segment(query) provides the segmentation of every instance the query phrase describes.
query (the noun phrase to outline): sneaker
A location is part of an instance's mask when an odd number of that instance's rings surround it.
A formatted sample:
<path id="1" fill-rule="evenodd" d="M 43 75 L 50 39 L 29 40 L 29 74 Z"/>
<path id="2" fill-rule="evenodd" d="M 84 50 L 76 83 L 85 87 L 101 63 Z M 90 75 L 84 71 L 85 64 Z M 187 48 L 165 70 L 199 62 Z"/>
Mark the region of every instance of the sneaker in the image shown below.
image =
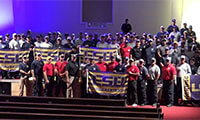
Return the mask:
<path id="1" fill-rule="evenodd" d="M 173 105 L 172 104 L 168 104 L 167 107 L 172 107 Z"/>
<path id="2" fill-rule="evenodd" d="M 155 103 L 151 105 L 154 107 L 157 106 L 157 103 Z"/>
<path id="3" fill-rule="evenodd" d="M 138 105 L 135 103 L 131 105 L 134 107 L 136 107 Z"/>

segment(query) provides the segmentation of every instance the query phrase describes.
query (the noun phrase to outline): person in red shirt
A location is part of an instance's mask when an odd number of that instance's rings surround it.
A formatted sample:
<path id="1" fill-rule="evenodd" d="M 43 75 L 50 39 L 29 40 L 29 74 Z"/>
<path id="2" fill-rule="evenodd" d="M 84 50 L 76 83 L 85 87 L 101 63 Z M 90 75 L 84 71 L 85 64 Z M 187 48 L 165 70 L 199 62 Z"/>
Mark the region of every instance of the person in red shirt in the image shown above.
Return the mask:
<path id="1" fill-rule="evenodd" d="M 167 104 L 167 107 L 169 107 L 173 106 L 174 100 L 174 83 L 176 76 L 176 69 L 174 65 L 172 64 L 171 63 L 171 57 L 167 57 L 166 59 L 166 63 L 165 66 L 162 67 L 162 71 L 163 87 L 163 92 L 162 94 Z"/>
<path id="2" fill-rule="evenodd" d="M 58 97 L 61 89 L 62 91 L 62 93 L 65 98 L 66 96 L 66 89 L 67 89 L 65 77 L 65 67 L 67 64 L 67 62 L 63 59 L 65 58 L 64 54 L 60 54 L 59 59 L 55 64 L 54 73 L 55 71 L 56 79 L 56 97 Z"/>
<path id="3" fill-rule="evenodd" d="M 126 40 L 125 43 L 124 47 L 121 48 L 121 55 L 123 59 L 123 63 L 124 62 L 126 57 L 128 57 L 129 59 L 130 55 L 131 48 L 132 47 L 128 46 L 128 40 Z"/>
<path id="4" fill-rule="evenodd" d="M 134 60 L 132 59 L 130 59 L 129 62 L 130 62 L 130 66 L 128 67 L 127 68 L 128 78 L 128 82 L 127 97 L 127 103 L 128 105 L 137 106 L 138 101 L 137 92 L 137 80 L 140 73 L 139 68 L 134 64 Z"/>
<path id="5" fill-rule="evenodd" d="M 99 58 L 99 62 L 98 62 L 95 64 L 99 67 L 102 72 L 106 72 L 107 68 L 107 65 L 104 61 L 102 56 L 100 57 Z"/>
<path id="6" fill-rule="evenodd" d="M 51 63 L 52 59 L 51 57 L 47 57 L 47 62 L 43 67 L 43 73 L 45 81 L 45 96 L 47 96 L 51 97 L 52 96 L 52 92 L 54 80 L 54 65 Z"/>
<path id="7" fill-rule="evenodd" d="M 113 72 L 115 68 L 118 64 L 118 62 L 117 62 L 115 57 L 113 56 L 111 56 L 111 61 L 107 66 L 107 71 L 112 72 Z"/>

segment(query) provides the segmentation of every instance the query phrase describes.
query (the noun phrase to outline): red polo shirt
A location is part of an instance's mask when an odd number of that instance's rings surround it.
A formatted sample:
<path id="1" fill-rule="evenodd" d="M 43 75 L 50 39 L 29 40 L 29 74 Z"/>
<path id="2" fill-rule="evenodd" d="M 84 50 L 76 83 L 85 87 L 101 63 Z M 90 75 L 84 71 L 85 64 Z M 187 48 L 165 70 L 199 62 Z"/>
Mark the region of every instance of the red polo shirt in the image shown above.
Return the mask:
<path id="1" fill-rule="evenodd" d="M 162 79 L 165 80 L 171 80 L 174 74 L 175 76 L 176 74 L 176 69 L 174 65 L 173 64 L 169 64 L 171 65 L 165 66 L 162 68 Z"/>
<path id="2" fill-rule="evenodd" d="M 116 61 L 112 62 L 114 63 L 109 63 L 107 67 L 109 68 L 107 68 L 108 70 L 106 71 L 113 72 L 114 68 L 118 65 L 118 62 Z"/>
<path id="3" fill-rule="evenodd" d="M 98 63 L 95 64 L 100 68 L 101 71 L 105 72 L 107 69 L 107 65 L 104 61 L 103 63 L 98 62 Z"/>
<path id="4" fill-rule="evenodd" d="M 61 61 L 57 61 L 55 64 L 55 69 L 60 73 L 64 73 L 65 71 L 65 67 L 67 63 L 66 61 L 60 62 Z"/>
<path id="5" fill-rule="evenodd" d="M 47 76 L 53 76 L 54 71 L 54 67 L 52 63 L 48 64 L 50 63 L 46 63 L 43 67 L 43 72 L 44 70 L 47 74 Z"/>
<path id="6" fill-rule="evenodd" d="M 123 57 L 129 57 L 130 55 L 131 47 L 129 46 L 125 47 L 123 47 L 121 48 Z"/>
<path id="7" fill-rule="evenodd" d="M 127 70 L 128 74 L 129 72 L 135 73 L 139 73 L 140 72 L 138 67 L 134 65 L 133 66 L 129 66 Z M 135 75 L 131 75 L 129 74 L 129 81 L 137 80 L 138 78 L 139 77 Z"/>

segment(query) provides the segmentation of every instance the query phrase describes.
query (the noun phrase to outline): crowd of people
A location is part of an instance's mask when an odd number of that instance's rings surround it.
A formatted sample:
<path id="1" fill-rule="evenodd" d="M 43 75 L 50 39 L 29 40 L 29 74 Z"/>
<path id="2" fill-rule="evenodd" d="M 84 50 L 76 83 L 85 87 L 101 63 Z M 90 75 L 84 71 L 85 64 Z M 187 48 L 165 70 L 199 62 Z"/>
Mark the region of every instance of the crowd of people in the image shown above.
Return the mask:
<path id="1" fill-rule="evenodd" d="M 137 106 L 137 104 L 144 105 L 149 104 L 156 106 L 158 102 L 158 96 L 157 92 L 158 82 L 163 83 L 163 97 L 167 106 L 170 107 L 177 104 L 182 95 L 181 82 L 181 77 L 184 75 L 195 75 L 200 74 L 200 45 L 197 41 L 196 35 L 191 25 L 187 28 L 187 23 L 183 23 L 184 27 L 180 29 L 176 24 L 176 20 L 172 18 L 172 24 L 168 26 L 166 32 L 164 26 L 160 26 L 160 31 L 155 35 L 144 33 L 140 36 L 133 32 L 127 18 L 121 28 L 123 32 L 114 34 L 108 33 L 101 35 L 84 33 L 80 32 L 78 36 L 74 34 L 69 34 L 67 33 L 63 35 L 59 32 L 49 32 L 47 36 L 39 35 L 34 38 L 31 33 L 31 30 L 28 30 L 27 34 L 12 34 L 12 39 L 10 39 L 10 35 L 6 33 L 5 38 L 0 35 L 0 49 L 20 50 L 18 49 L 26 50 L 30 50 L 29 55 L 23 55 L 23 62 L 19 65 L 20 79 L 21 79 L 20 94 L 22 97 L 24 85 L 29 88 L 30 77 L 34 82 L 32 94 L 29 89 L 26 94 L 37 96 L 42 96 L 43 82 L 43 78 L 45 83 L 44 96 L 52 96 L 53 92 L 53 86 L 56 85 L 56 90 L 55 95 L 59 96 L 60 90 L 64 97 L 86 97 L 86 71 L 104 71 L 118 73 L 116 72 L 127 73 L 128 75 L 127 104 L 130 105 Z M 80 47 L 112 48 L 116 48 L 117 55 L 110 58 L 111 62 L 106 64 L 103 57 L 99 57 L 99 61 L 96 63 L 93 57 L 85 56 L 80 64 L 77 59 L 79 59 L 77 55 Z M 46 65 L 41 59 L 42 54 L 38 53 L 33 56 L 33 51 L 35 47 L 60 49 L 61 48 L 71 48 L 72 50 L 68 55 L 61 53 L 59 55 L 59 59 L 54 66 L 52 63 L 52 58 L 48 56 Z M 7 79 L 7 72 L 2 70 L 2 77 Z M 82 86 L 77 88 L 79 82 Z"/>

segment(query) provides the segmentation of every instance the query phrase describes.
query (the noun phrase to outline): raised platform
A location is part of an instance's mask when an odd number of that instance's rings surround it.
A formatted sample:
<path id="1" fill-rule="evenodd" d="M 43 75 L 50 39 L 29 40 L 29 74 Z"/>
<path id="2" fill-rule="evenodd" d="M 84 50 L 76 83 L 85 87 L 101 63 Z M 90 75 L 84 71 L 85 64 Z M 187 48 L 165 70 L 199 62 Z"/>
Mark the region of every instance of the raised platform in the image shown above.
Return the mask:
<path id="1" fill-rule="evenodd" d="M 28 97 L 0 96 L 0 119 L 53 119 L 57 119 L 80 120 L 151 120 L 162 119 L 163 117 L 162 111 L 161 108 L 131 108 L 125 107 L 125 103 L 123 100 L 103 99 L 76 98 L 70 99 L 61 98 L 39 97 Z"/>

